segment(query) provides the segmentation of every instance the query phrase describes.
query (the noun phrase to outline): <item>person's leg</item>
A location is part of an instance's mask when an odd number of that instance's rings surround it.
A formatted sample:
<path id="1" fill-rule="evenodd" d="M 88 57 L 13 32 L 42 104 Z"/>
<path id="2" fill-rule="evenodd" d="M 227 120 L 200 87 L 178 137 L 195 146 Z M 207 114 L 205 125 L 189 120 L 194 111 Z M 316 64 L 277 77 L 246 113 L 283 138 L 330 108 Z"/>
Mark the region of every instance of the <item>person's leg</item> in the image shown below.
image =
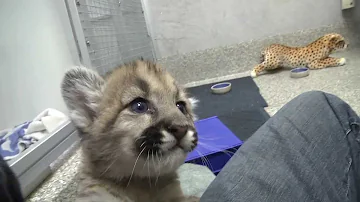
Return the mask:
<path id="1" fill-rule="evenodd" d="M 6 161 L 0 155 L 0 201 L 3 202 L 22 202 L 24 201 L 19 183 L 15 175 L 8 165 Z"/>
<path id="2" fill-rule="evenodd" d="M 333 95 L 320 92 L 308 92 L 299 96 L 287 104 L 276 114 L 271 118 L 251 137 L 244 143 L 235 155 L 227 164 L 202 196 L 201 201 L 208 202 L 219 202 L 236 201 L 251 202 L 272 201 L 276 202 L 289 201 L 322 201 L 330 202 L 337 201 L 342 202 L 359 200 L 359 164 L 359 119 L 355 112 L 343 101 Z"/>

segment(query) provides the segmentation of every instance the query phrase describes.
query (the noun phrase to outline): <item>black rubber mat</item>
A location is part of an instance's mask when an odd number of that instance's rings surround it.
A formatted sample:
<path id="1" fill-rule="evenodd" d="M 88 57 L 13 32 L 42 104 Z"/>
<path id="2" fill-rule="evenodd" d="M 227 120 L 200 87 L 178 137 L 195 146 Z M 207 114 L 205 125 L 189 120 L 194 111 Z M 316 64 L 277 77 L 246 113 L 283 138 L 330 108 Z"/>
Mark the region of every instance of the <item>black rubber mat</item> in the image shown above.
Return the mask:
<path id="1" fill-rule="evenodd" d="M 230 113 L 228 114 L 224 114 L 218 115 L 218 118 L 237 136 L 240 140 L 244 141 L 248 139 L 255 131 L 267 121 L 270 117 L 267 113 L 263 108 L 257 108 L 259 109 L 243 110 L 239 111 Z"/>
<path id="2" fill-rule="evenodd" d="M 220 95 L 211 93 L 211 86 L 216 83 L 189 88 L 187 89 L 190 94 L 200 100 L 195 111 L 200 120 L 206 118 L 213 116 L 218 116 L 221 121 L 229 127 L 241 140 L 245 140 L 263 124 L 269 117 L 263 108 L 268 106 L 266 102 L 259 92 L 259 89 L 251 77 L 246 77 L 227 81 L 232 84 L 232 88 L 230 92 Z"/>

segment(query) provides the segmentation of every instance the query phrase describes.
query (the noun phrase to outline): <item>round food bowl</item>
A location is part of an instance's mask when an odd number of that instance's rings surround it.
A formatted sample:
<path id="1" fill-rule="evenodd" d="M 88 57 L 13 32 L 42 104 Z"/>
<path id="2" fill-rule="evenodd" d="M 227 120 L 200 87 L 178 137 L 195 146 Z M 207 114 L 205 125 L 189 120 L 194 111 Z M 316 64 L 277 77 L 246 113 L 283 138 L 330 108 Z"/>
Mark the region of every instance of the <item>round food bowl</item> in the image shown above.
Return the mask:
<path id="1" fill-rule="evenodd" d="M 293 69 L 290 72 L 290 77 L 295 78 L 300 78 L 305 77 L 309 75 L 309 69 L 306 67 L 301 67 Z"/>
<path id="2" fill-rule="evenodd" d="M 229 92 L 231 89 L 231 83 L 227 82 L 222 82 L 224 83 L 219 83 L 214 85 L 211 87 L 211 91 L 215 94 L 223 94 Z"/>

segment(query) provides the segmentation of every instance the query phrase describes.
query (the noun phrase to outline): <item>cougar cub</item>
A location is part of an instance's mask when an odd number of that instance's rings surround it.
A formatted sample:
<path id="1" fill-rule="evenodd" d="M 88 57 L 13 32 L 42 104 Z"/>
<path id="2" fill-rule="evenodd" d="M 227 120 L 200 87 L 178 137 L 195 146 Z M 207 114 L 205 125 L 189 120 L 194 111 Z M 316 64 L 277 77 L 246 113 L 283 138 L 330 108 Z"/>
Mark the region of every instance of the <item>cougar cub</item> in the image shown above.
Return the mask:
<path id="1" fill-rule="evenodd" d="M 69 110 L 71 119 L 77 128 L 82 138 L 83 161 L 80 173 L 80 179 L 77 196 L 77 201 L 120 202 L 179 202 L 198 201 L 198 197 L 185 197 L 182 193 L 176 172 L 177 168 L 184 162 L 186 155 L 196 147 L 198 139 L 193 120 L 192 104 L 183 89 L 179 87 L 173 78 L 155 63 L 140 60 L 116 69 L 104 79 L 95 72 L 85 68 L 72 69 L 67 72 L 62 83 L 62 95 Z"/>

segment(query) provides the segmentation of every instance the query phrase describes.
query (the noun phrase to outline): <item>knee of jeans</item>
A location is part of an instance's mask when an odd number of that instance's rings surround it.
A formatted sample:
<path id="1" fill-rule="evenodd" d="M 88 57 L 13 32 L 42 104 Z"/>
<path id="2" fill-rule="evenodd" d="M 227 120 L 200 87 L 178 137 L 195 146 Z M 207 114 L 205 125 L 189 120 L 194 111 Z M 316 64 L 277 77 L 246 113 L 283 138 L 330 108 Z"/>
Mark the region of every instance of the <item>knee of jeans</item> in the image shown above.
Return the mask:
<path id="1" fill-rule="evenodd" d="M 321 91 L 310 91 L 303 93 L 298 96 L 298 99 L 305 100 L 326 100 L 326 93 Z"/>
<path id="2" fill-rule="evenodd" d="M 310 91 L 308 92 L 302 93 L 302 94 L 298 96 L 299 102 L 306 103 L 313 103 L 315 102 L 319 104 L 323 103 L 324 104 L 330 105 L 334 112 L 336 113 L 340 113 L 340 111 L 344 110 L 348 110 L 349 107 L 345 101 L 335 95 L 331 94 L 321 91 Z"/>

